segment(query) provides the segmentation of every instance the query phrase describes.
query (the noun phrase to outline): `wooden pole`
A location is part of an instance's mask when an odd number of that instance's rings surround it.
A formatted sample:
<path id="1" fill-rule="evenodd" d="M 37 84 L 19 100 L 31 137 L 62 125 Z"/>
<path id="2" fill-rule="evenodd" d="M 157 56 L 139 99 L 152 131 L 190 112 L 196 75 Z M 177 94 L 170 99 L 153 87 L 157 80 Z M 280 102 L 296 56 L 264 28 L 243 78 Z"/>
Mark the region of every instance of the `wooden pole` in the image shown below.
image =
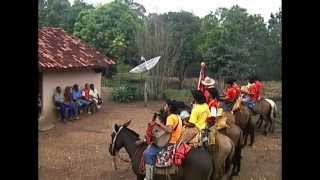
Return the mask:
<path id="1" fill-rule="evenodd" d="M 148 106 L 147 105 L 147 79 L 145 79 L 144 88 L 144 107 Z"/>

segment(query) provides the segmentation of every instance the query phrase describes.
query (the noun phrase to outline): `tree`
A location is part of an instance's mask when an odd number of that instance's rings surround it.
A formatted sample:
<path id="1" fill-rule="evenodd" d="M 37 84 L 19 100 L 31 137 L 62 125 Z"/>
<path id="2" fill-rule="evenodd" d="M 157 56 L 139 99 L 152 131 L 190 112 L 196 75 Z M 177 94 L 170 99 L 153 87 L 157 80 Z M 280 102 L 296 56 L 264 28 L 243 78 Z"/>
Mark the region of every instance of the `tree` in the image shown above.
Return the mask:
<path id="1" fill-rule="evenodd" d="M 81 11 L 90 10 L 90 9 L 94 9 L 93 5 L 85 3 L 83 0 L 74 0 L 73 5 L 71 6 L 69 22 L 68 22 L 70 25 L 73 33 L 74 27 L 74 25 Z"/>
<path id="2" fill-rule="evenodd" d="M 281 79 L 281 67 L 282 55 L 281 51 L 282 43 L 282 13 L 281 8 L 275 15 L 271 13 L 271 17 L 268 24 L 269 39 L 269 43 L 270 57 L 271 62 L 270 63 L 270 67 L 272 67 L 272 73 L 273 71 L 271 78 L 274 79 Z"/>
<path id="3" fill-rule="evenodd" d="M 139 50 L 139 54 L 145 56 L 143 57 L 149 58 L 157 56 L 161 56 L 160 62 L 151 70 L 150 74 L 151 80 L 148 84 L 150 85 L 149 91 L 149 95 L 154 99 L 160 98 L 165 89 L 167 89 L 168 80 L 174 73 L 175 66 L 179 56 L 182 44 L 182 40 L 175 41 L 176 46 L 172 46 L 172 41 L 168 25 L 165 21 L 165 16 L 155 14 L 151 14 L 145 21 L 144 26 L 141 31 L 137 32 L 137 45 Z"/>
<path id="4" fill-rule="evenodd" d="M 70 16 L 71 6 L 68 0 L 40 0 L 39 3 L 39 26 L 41 27 L 45 26 L 58 27 L 62 28 L 67 31 L 67 32 L 72 33 L 72 27 L 69 22 L 70 22 Z"/>
<path id="5" fill-rule="evenodd" d="M 210 72 L 219 79 L 223 77 L 227 78 L 246 79 L 250 76 L 255 73 L 256 68 L 259 64 L 263 63 L 266 58 L 265 44 L 268 37 L 268 32 L 261 16 L 257 15 L 249 15 L 246 10 L 238 6 L 234 6 L 229 9 L 223 8 L 218 9 L 215 13 L 211 13 L 202 19 L 202 39 L 203 41 L 199 46 L 204 58 L 207 63 L 209 72 Z"/>
<path id="6" fill-rule="evenodd" d="M 178 76 L 179 80 L 179 87 L 181 90 L 183 83 L 187 68 L 192 62 L 196 61 L 200 61 L 200 53 L 197 48 L 197 44 L 199 43 L 200 19 L 189 12 L 183 11 L 179 12 L 170 12 L 163 15 L 165 23 L 169 26 L 169 32 L 171 37 L 170 46 L 177 46 L 177 42 L 181 41 L 181 45 L 180 54 L 176 63 L 175 73 L 174 75 Z"/>
<path id="7" fill-rule="evenodd" d="M 137 14 L 129 8 L 129 5 L 121 1 L 115 1 L 110 3 L 103 5 L 95 9 L 91 9 L 86 11 L 81 11 L 79 15 L 75 24 L 74 31 L 74 35 L 78 37 L 87 42 L 102 52 L 106 55 L 112 58 L 116 58 L 118 62 L 125 62 L 125 60 L 133 58 L 137 59 L 138 57 L 135 39 L 136 32 L 141 28 L 142 20 L 138 18 Z"/>

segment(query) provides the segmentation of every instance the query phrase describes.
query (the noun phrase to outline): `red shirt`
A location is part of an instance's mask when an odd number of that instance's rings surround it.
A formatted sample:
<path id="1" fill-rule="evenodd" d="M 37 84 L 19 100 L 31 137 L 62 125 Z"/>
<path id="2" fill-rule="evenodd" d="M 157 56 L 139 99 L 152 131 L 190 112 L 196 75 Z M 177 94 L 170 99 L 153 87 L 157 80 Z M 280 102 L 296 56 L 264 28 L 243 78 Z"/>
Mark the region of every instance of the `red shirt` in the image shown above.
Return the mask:
<path id="1" fill-rule="evenodd" d="M 208 104 L 210 110 L 212 106 L 213 107 L 218 108 L 219 104 L 218 100 L 216 99 L 211 100 Z"/>
<path id="2" fill-rule="evenodd" d="M 255 81 L 255 84 L 258 90 L 259 96 L 260 98 L 262 95 L 263 84 L 259 81 Z"/>
<path id="3" fill-rule="evenodd" d="M 238 84 L 234 83 L 233 86 L 236 90 L 237 92 L 236 97 L 240 97 L 239 96 L 241 92 L 240 90 L 241 90 L 240 86 Z"/>
<path id="4" fill-rule="evenodd" d="M 224 93 L 227 100 L 231 102 L 234 102 L 236 99 L 237 95 L 237 91 L 235 87 L 228 87 Z"/>
<path id="5" fill-rule="evenodd" d="M 82 97 L 83 97 L 87 100 L 91 99 L 90 98 L 89 94 L 90 90 L 91 89 L 83 89 L 82 93 Z"/>
<path id="6" fill-rule="evenodd" d="M 259 92 L 257 86 L 254 84 L 252 85 L 248 88 L 249 94 L 250 92 L 250 96 L 253 101 L 257 101 L 257 100 L 259 96 Z"/>
<path id="7" fill-rule="evenodd" d="M 205 89 L 203 95 L 204 93 L 204 95 L 206 99 L 207 104 L 209 101 L 209 97 L 210 93 L 209 93 L 208 89 Z"/>

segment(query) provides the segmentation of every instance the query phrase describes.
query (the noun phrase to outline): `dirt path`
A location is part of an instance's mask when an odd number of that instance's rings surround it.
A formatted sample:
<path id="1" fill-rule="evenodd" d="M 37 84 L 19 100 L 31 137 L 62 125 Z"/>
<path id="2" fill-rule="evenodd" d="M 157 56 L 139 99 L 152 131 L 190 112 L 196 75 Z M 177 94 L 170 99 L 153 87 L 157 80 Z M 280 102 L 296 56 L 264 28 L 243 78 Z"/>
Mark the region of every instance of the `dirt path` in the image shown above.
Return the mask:
<path id="1" fill-rule="evenodd" d="M 147 108 L 144 108 L 142 102 L 130 104 L 117 104 L 107 101 L 100 111 L 93 115 L 82 115 L 80 120 L 68 124 L 57 123 L 55 128 L 46 132 L 39 132 L 39 179 L 44 180 L 125 180 L 129 180 L 136 179 L 130 167 L 127 163 L 121 162 L 120 165 L 121 169 L 116 172 L 113 168 L 110 155 L 107 149 L 113 124 L 117 123 L 120 124 L 131 118 L 132 122 L 130 128 L 141 134 L 145 133 L 146 123 L 152 116 L 153 112 L 159 109 L 162 102 L 151 102 Z M 246 147 L 243 152 L 242 167 L 239 177 L 233 178 L 237 180 L 277 180 L 281 179 L 281 133 L 277 131 L 274 135 L 263 137 L 259 131 L 256 138 L 256 142 L 253 147 Z"/>

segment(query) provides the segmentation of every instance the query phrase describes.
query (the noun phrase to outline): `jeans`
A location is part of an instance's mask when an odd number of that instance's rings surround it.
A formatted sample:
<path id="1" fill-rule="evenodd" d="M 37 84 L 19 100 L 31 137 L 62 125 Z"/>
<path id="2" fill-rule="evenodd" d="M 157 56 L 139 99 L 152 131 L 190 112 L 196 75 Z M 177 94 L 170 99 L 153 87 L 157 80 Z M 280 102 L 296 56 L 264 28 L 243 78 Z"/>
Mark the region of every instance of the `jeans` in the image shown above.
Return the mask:
<path id="1" fill-rule="evenodd" d="M 250 96 L 245 96 L 245 99 L 244 97 L 243 102 L 245 102 L 248 107 L 253 110 L 255 106 L 255 102 L 251 100 Z"/>
<path id="2" fill-rule="evenodd" d="M 153 144 L 152 144 L 148 146 L 143 153 L 144 160 L 146 164 L 153 165 L 151 166 L 155 165 L 156 161 L 157 154 L 159 153 L 161 149 L 156 146 Z"/>
<path id="3" fill-rule="evenodd" d="M 66 118 L 66 113 L 69 109 L 70 107 L 66 104 L 60 102 L 56 102 L 55 104 L 58 108 L 59 106 L 59 113 L 62 121 L 63 120 Z"/>
<path id="4" fill-rule="evenodd" d="M 78 107 L 78 112 L 77 110 L 78 114 L 80 114 L 80 109 L 84 108 L 88 108 L 90 104 L 90 102 L 82 99 L 78 99 L 74 102 L 76 103 Z"/>
<path id="5" fill-rule="evenodd" d="M 225 112 L 230 112 L 232 110 L 234 103 L 232 102 L 227 101 L 223 101 L 222 103 L 221 101 L 222 108 L 224 111 Z"/>

